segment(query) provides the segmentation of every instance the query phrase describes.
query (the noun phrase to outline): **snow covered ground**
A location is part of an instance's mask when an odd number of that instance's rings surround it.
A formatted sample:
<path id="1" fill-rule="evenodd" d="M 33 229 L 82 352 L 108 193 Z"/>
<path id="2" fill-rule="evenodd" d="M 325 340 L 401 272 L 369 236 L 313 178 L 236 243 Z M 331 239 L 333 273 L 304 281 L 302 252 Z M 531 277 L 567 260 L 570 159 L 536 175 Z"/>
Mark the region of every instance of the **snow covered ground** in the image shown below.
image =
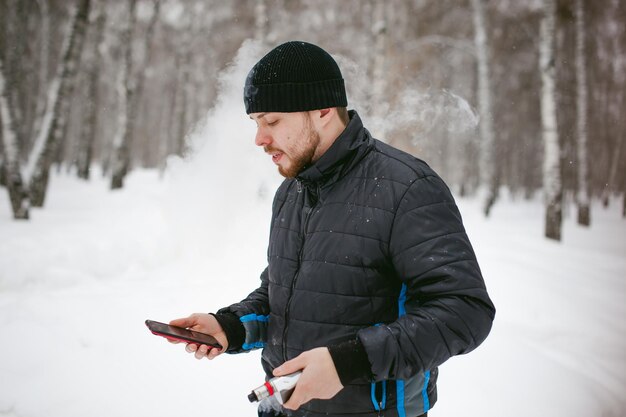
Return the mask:
<path id="1" fill-rule="evenodd" d="M 224 355 L 214 361 L 197 361 L 180 346 L 173 346 L 149 333 L 143 323 L 146 318 L 164 321 L 198 311 L 210 311 L 243 297 L 255 286 L 264 262 L 272 184 L 255 183 L 262 192 L 238 194 L 226 207 L 209 210 L 212 201 L 219 206 L 227 187 L 216 194 L 211 190 L 224 178 L 207 179 L 208 187 L 185 199 L 180 187 L 185 175 L 160 178 L 155 171 L 132 172 L 124 190 L 110 193 L 104 180 L 97 179 L 87 184 L 67 175 L 53 175 L 46 208 L 33 211 L 31 222 L 12 222 L 6 192 L 0 195 L 0 415 L 12 417 L 81 417 L 201 415 L 255 416 L 254 408 L 245 397 L 263 379 L 258 352 L 235 356 Z M 498 312 L 491 336 L 471 355 L 454 358 L 441 367 L 439 401 L 431 416 L 626 416 L 626 365 L 626 221 L 620 218 L 618 203 L 607 209 L 593 206 L 593 227 L 587 230 L 576 225 L 571 216 L 565 219 L 562 244 L 542 239 L 542 208 L 538 202 L 502 201 L 495 208 L 491 220 L 483 219 L 476 200 L 458 201 Z M 190 182 L 203 182 L 199 176 Z"/>

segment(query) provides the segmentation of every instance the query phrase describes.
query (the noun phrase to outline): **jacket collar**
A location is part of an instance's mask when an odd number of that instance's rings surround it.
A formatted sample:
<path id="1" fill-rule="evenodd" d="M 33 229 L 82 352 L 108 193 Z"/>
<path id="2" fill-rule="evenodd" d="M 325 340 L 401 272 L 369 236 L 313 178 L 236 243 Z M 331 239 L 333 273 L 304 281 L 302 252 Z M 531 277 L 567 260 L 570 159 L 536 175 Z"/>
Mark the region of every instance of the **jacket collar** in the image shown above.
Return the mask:
<path id="1" fill-rule="evenodd" d="M 365 129 L 359 116 L 353 109 L 349 113 L 350 121 L 344 130 L 325 153 L 312 165 L 304 169 L 301 173 L 296 176 L 296 180 L 307 186 L 311 184 L 323 185 L 335 182 L 342 177 L 368 153 L 373 144 L 373 140 L 367 129 Z"/>

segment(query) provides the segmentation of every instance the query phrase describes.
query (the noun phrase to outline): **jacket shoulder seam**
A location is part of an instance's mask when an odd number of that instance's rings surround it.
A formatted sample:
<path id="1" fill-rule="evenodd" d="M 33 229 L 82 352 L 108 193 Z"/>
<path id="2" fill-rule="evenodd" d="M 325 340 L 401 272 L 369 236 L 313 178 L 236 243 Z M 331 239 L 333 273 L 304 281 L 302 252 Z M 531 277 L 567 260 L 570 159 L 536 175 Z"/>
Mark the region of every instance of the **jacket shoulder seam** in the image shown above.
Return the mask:
<path id="1" fill-rule="evenodd" d="M 410 169 L 417 177 L 416 179 L 420 179 L 435 175 L 428 174 L 417 168 L 412 166 L 405 161 L 398 158 L 384 151 L 377 146 L 375 146 L 374 151 L 386 157 L 394 160 L 400 163 Z M 408 184 L 409 186 L 412 184 Z"/>
<path id="2" fill-rule="evenodd" d="M 351 206 L 367 208 L 384 211 L 387 212 L 394 214 L 395 210 L 369 205 L 362 204 L 358 204 L 353 202 L 339 201 L 326 201 L 325 200 L 324 205 L 340 205 Z"/>
<path id="3" fill-rule="evenodd" d="M 447 237 L 453 235 L 461 234 L 465 234 L 465 230 L 459 230 L 461 231 L 447 233 L 440 235 L 434 236 L 428 239 L 421 241 L 410 246 L 404 249 L 398 253 L 393 255 L 392 254 L 393 258 L 396 258 L 404 253 L 409 250 L 416 247 L 433 240 L 435 239 L 439 239 Z"/>
<path id="4" fill-rule="evenodd" d="M 373 240 L 386 244 L 390 242 L 388 242 L 383 240 L 375 237 L 372 237 L 354 233 L 332 230 L 334 231 L 326 230 L 315 230 L 307 233 L 308 236 L 315 234 L 322 233 L 334 233 L 346 235 L 359 237 L 360 238 Z"/>
<path id="5" fill-rule="evenodd" d="M 463 258 L 441 264 L 434 267 L 425 271 L 414 277 L 412 278 L 419 278 L 437 269 L 454 264 L 464 262 L 476 262 L 476 259 L 472 257 L 473 258 Z M 410 278 L 404 278 L 407 279 L 412 279 Z"/>

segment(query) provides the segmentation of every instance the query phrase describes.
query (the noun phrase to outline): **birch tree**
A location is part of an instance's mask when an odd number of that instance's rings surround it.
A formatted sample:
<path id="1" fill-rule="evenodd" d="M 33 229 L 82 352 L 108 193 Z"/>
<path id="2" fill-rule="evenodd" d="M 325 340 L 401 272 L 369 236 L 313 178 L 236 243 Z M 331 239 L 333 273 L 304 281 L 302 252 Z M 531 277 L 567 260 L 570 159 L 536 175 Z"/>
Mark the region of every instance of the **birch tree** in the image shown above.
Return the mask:
<path id="1" fill-rule="evenodd" d="M 143 51 L 144 49 L 144 58 L 142 64 L 137 72 L 133 97 L 129 111 L 129 117 L 130 137 L 133 144 L 137 143 L 137 134 L 139 123 L 141 120 L 139 116 L 141 107 L 144 97 L 145 83 L 147 70 L 150 68 L 154 49 L 153 39 L 156 25 L 159 20 L 160 16 L 161 0 L 153 0 L 153 6 L 152 15 L 145 33 Z"/>
<path id="2" fill-rule="evenodd" d="M 6 186 L 7 182 L 6 182 L 5 161 L 4 152 L 2 144 L 2 142 L 0 139 L 0 186 Z M 1 119 L 0 122 L 1 124 Z"/>
<path id="3" fill-rule="evenodd" d="M 122 188 L 124 179 L 128 171 L 130 160 L 130 146 L 132 120 L 132 104 L 134 88 L 132 84 L 132 34 L 136 19 L 136 0 L 129 0 L 128 5 L 128 21 L 122 35 L 122 43 L 124 46 L 124 56 L 123 61 L 118 78 L 118 123 L 117 132 L 113 144 L 111 189 L 117 189 Z"/>
<path id="4" fill-rule="evenodd" d="M 491 99 L 490 69 L 490 54 L 487 36 L 484 0 L 472 0 L 472 6 L 474 29 L 474 39 L 477 59 L 478 103 L 480 118 L 479 126 L 480 134 L 480 170 L 481 182 L 487 189 L 487 195 L 484 204 L 484 216 L 489 216 L 490 211 L 498 196 L 498 183 L 496 170 L 494 130 Z"/>
<path id="5" fill-rule="evenodd" d="M 91 55 L 88 59 L 87 69 L 88 77 L 88 92 L 89 98 L 86 103 L 86 110 L 83 116 L 84 117 L 78 145 L 77 160 L 76 159 L 78 177 L 86 180 L 89 179 L 93 150 L 97 129 L 100 98 L 98 85 L 100 77 L 100 67 L 102 63 L 102 57 L 101 50 L 106 20 L 106 14 L 102 4 L 98 4 L 95 8 L 94 19 L 94 42 L 92 46 Z"/>
<path id="6" fill-rule="evenodd" d="M 369 70 L 371 83 L 371 96 L 369 102 L 370 113 L 374 122 L 373 132 L 376 137 L 385 138 L 385 124 L 383 119 L 387 109 L 387 104 L 385 100 L 386 82 L 386 51 L 388 24 L 388 20 L 386 7 L 387 5 L 385 1 L 374 1 L 370 3 L 371 17 L 371 29 L 372 43 L 374 47 L 371 53 L 370 68 Z"/>
<path id="7" fill-rule="evenodd" d="M 6 95 L 7 102 L 12 111 L 13 121 L 13 130 L 17 136 L 17 140 L 18 146 L 25 143 L 25 140 L 28 136 L 29 124 L 27 118 L 28 109 L 26 103 L 27 96 L 24 94 L 20 94 L 26 83 L 28 72 L 32 71 L 32 68 L 26 68 L 21 65 L 28 43 L 27 26 L 19 23 L 24 21 L 29 3 L 16 0 L 11 0 L 6 2 L 7 9 L 6 22 L 6 26 L 3 30 L 3 34 L 11 44 L 6 46 L 6 51 L 1 51 L 4 55 L 4 72 Z"/>
<path id="8" fill-rule="evenodd" d="M 577 188 L 578 223 L 582 225 L 589 226 L 590 222 L 590 208 L 589 195 L 588 172 L 587 131 L 587 89 L 586 68 L 585 47 L 586 31 L 583 0 L 576 0 L 575 8 L 576 30 L 576 72 L 577 94 L 577 154 L 578 158 L 577 175 L 578 179 Z"/>
<path id="9" fill-rule="evenodd" d="M 191 48 L 193 43 L 194 29 L 195 25 L 193 16 L 187 14 L 181 21 L 181 25 L 183 32 L 181 36 L 175 40 L 176 58 L 176 75 L 174 85 L 174 90 L 172 96 L 172 106 L 169 127 L 169 143 L 167 145 L 166 153 L 173 153 L 177 155 L 183 155 L 185 148 L 185 134 L 188 128 L 187 122 L 189 110 L 189 96 L 193 93 L 189 91 L 189 86 L 191 70 L 192 52 Z"/>
<path id="10" fill-rule="evenodd" d="M 543 179 L 543 186 L 546 206 L 545 225 L 545 237 L 556 240 L 561 240 L 562 206 L 562 186 L 560 170 L 560 148 L 557 128 L 554 45 L 556 28 L 556 0 L 544 0 L 543 7 L 543 14 L 540 25 L 540 37 L 539 41 L 541 85 L 541 108 L 542 136 L 544 144 Z"/>
<path id="11" fill-rule="evenodd" d="M 50 14 L 49 0 L 38 0 L 37 3 L 40 9 L 41 21 L 41 32 L 39 50 L 38 95 L 36 109 L 36 117 L 34 125 L 34 132 L 38 132 L 41 128 L 41 124 L 46 110 L 46 89 L 48 78 L 48 69 L 50 57 L 50 23 L 51 19 Z"/>
<path id="12" fill-rule="evenodd" d="M 185 150 L 185 138 L 188 127 L 187 123 L 189 109 L 188 106 L 190 93 L 188 90 L 188 86 L 190 75 L 191 52 L 188 46 L 184 42 L 180 49 L 180 54 L 177 58 L 179 73 L 176 82 L 176 91 L 174 100 L 173 115 L 175 119 L 173 126 L 177 127 L 173 133 L 173 137 L 175 145 L 174 153 L 178 155 L 183 155 Z"/>
<path id="13" fill-rule="evenodd" d="M 620 163 L 623 161 L 623 152 L 625 139 L 624 138 L 624 132 L 619 132 L 616 145 L 611 155 L 609 169 L 608 180 L 602 194 L 602 198 L 604 206 L 608 206 L 611 194 L 618 191 L 618 179 Z M 625 209 L 626 207 L 626 196 L 625 194 L 624 199 Z"/>
<path id="14" fill-rule="evenodd" d="M 268 34 L 269 30 L 269 21 L 267 11 L 267 7 L 266 0 L 257 0 L 256 3 L 254 13 L 255 35 L 255 39 L 262 43 L 267 43 Z"/>
<path id="15" fill-rule="evenodd" d="M 73 82 L 86 30 L 90 5 L 90 0 L 79 0 L 77 4 L 70 23 L 69 30 L 62 51 L 62 57 L 58 67 L 57 73 L 48 90 L 48 101 L 45 114 L 40 131 L 34 145 L 27 169 L 27 174 L 29 178 L 29 184 L 30 204 L 35 207 L 43 207 L 48 183 L 50 167 L 52 163 L 56 147 L 65 128 L 69 111 L 69 103 L 73 87 Z"/>
<path id="16" fill-rule="evenodd" d="M 29 219 L 28 201 L 23 185 L 19 158 L 17 133 L 16 133 L 12 108 L 9 102 L 9 95 L 6 80 L 4 74 L 4 63 L 0 55 L 0 120 L 2 127 L 2 146 L 4 157 L 3 163 L 0 167 L 5 173 L 5 178 L 13 213 L 14 219 Z"/>

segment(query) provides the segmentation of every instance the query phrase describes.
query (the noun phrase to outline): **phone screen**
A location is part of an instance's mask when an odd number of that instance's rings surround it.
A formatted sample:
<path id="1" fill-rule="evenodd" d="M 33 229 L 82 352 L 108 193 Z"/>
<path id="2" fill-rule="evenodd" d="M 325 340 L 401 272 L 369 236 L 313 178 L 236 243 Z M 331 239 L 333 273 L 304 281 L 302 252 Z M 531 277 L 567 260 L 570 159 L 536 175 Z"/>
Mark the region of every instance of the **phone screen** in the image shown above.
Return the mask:
<path id="1" fill-rule="evenodd" d="M 218 348 L 222 347 L 215 338 L 207 334 L 186 329 L 150 320 L 146 320 L 145 323 L 153 334 L 168 338 L 196 344 L 202 344 Z"/>

